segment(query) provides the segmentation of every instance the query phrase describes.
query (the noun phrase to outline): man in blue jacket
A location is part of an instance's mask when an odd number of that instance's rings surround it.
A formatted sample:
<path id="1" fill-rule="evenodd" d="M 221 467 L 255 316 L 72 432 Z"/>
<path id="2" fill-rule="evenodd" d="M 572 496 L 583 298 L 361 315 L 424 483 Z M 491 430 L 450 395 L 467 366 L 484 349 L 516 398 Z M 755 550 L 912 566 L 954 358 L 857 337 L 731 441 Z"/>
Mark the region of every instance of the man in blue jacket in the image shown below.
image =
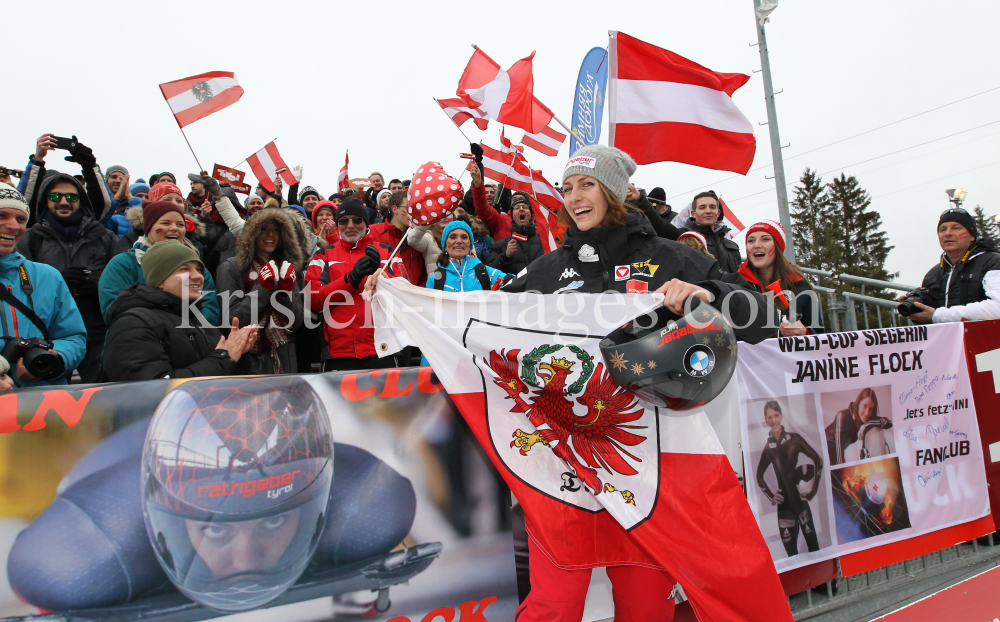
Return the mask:
<path id="1" fill-rule="evenodd" d="M 87 329 L 68 287 L 59 272 L 51 266 L 26 260 L 17 250 L 17 245 L 24 236 L 29 216 L 28 204 L 20 193 L 9 185 L 0 183 L 0 285 L 8 296 L 0 298 L 0 340 L 5 345 L 13 338 L 47 337 L 53 343 L 50 352 L 58 354 L 63 364 L 63 372 L 52 379 L 39 379 L 29 373 L 21 359 L 10 360 L 0 357 L 0 391 L 29 386 L 67 384 L 69 376 L 82 360 L 86 351 Z M 45 327 L 39 326 L 17 306 L 30 309 Z M 10 296 L 20 302 L 16 306 Z"/>

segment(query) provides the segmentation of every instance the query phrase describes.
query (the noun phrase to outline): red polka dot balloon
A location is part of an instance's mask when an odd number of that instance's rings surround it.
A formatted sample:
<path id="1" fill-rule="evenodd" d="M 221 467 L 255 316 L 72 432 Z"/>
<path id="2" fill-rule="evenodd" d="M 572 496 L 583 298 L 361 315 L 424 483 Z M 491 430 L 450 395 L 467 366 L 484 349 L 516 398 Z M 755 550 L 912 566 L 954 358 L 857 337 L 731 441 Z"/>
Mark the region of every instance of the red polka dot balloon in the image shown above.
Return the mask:
<path id="1" fill-rule="evenodd" d="M 407 196 L 408 202 L 408 218 L 410 226 L 427 226 L 437 223 L 454 211 L 464 194 L 463 188 L 457 180 L 446 173 L 439 162 L 429 162 L 420 166 L 413 176 Z"/>

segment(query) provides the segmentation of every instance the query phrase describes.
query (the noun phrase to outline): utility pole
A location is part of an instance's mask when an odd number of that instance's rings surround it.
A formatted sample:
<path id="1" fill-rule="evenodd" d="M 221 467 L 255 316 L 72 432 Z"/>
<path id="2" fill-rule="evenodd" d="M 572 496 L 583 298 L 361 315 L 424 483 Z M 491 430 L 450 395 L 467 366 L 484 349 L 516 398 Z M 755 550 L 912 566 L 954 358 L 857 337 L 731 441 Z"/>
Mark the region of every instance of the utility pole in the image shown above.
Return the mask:
<path id="1" fill-rule="evenodd" d="M 786 181 L 783 167 L 782 150 L 779 134 L 772 82 L 766 40 L 763 23 L 763 18 L 759 17 L 756 9 L 762 0 L 753 0 L 755 9 L 754 14 L 754 22 L 757 30 L 758 44 L 760 56 L 772 155 L 780 222 L 786 233 L 786 248 L 784 254 L 790 262 L 795 263 L 795 253 L 788 202 Z"/>

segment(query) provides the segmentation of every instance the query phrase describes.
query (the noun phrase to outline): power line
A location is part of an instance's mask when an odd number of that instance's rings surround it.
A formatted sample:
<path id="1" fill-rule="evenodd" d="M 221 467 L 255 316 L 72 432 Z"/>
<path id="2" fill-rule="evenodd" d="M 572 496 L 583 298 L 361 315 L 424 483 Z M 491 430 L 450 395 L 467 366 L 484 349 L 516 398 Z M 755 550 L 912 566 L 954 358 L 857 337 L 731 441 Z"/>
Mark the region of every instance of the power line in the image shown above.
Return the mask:
<path id="1" fill-rule="evenodd" d="M 1000 131 L 989 134 L 942 148 L 889 164 L 885 166 L 867 171 L 863 174 L 866 176 L 874 172 L 880 171 L 890 167 L 915 160 L 924 157 L 963 146 L 982 139 L 998 135 Z M 762 205 L 773 205 L 774 198 L 750 205 L 741 207 L 741 211 L 749 211 Z"/>
<path id="2" fill-rule="evenodd" d="M 999 120 L 941 137 L 915 145 L 884 154 L 858 162 L 841 166 L 819 173 L 820 176 L 833 172 L 866 163 L 929 144 L 955 136 L 995 124 L 1000 123 L 1000 120 Z M 774 188 L 769 188 L 762 191 L 758 192 L 735 199 L 728 200 L 727 202 L 734 202 L 771 191 Z M 790 186 L 798 182 L 790 182 L 785 186 Z"/>
<path id="3" fill-rule="evenodd" d="M 1000 160 L 996 162 L 951 174 L 950 175 L 933 180 L 914 185 L 909 187 L 883 194 L 872 198 L 874 199 L 880 198 L 921 186 L 941 181 L 955 177 L 955 176 L 978 170 L 999 164 L 1000 164 Z"/>
<path id="4" fill-rule="evenodd" d="M 788 160 L 796 158 L 867 134 L 944 108 L 1000 89 L 1000 85 L 981 92 L 925 111 L 860 133 L 795 155 L 783 159 Z M 668 200 L 684 196 L 696 191 L 737 178 L 744 177 L 746 175 L 734 175 L 667 198 Z M 750 170 L 747 173 L 759 171 L 772 166 L 770 163 Z"/>

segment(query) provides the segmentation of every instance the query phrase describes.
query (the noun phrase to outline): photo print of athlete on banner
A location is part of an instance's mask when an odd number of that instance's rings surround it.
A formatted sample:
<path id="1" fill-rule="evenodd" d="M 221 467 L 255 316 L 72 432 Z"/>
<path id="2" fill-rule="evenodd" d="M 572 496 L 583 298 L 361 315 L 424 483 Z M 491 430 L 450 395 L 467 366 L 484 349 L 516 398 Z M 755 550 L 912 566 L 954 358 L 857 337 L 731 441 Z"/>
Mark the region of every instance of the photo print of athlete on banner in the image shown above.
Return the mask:
<path id="1" fill-rule="evenodd" d="M 966 360 L 961 323 L 772 339 L 755 345 L 741 344 L 738 366 L 747 497 L 779 572 L 978 519 L 989 514 L 984 462 Z"/>

